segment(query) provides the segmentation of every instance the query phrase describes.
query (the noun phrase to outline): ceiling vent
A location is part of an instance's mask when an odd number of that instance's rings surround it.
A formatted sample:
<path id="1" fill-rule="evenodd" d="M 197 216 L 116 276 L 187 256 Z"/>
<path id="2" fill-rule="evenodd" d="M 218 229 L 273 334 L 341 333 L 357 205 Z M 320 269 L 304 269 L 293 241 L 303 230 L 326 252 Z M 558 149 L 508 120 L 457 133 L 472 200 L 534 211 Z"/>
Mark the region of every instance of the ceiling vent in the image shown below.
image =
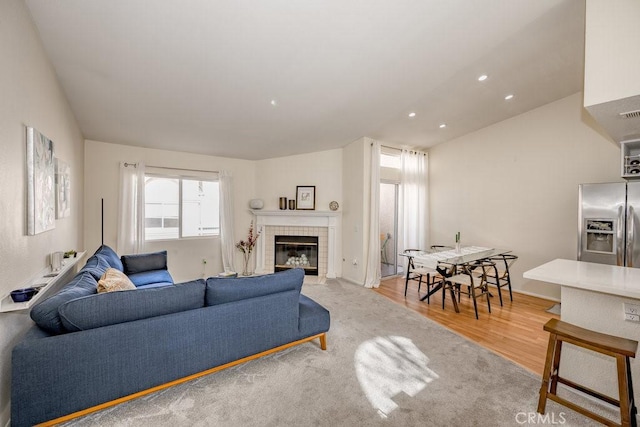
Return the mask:
<path id="1" fill-rule="evenodd" d="M 619 113 L 620 117 L 623 118 L 629 119 L 630 118 L 640 118 L 640 110 L 634 110 L 636 111 L 632 111 L 621 113 Z"/>

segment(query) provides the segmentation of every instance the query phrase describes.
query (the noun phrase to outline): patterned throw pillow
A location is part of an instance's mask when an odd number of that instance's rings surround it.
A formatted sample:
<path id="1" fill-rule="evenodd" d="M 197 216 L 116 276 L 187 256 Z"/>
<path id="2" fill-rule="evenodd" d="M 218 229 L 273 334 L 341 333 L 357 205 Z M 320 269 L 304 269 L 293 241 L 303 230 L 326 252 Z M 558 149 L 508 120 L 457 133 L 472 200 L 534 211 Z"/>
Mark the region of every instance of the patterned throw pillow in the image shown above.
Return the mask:
<path id="1" fill-rule="evenodd" d="M 135 285 L 131 281 L 125 274 L 117 269 L 113 268 L 108 268 L 102 276 L 98 282 L 97 288 L 97 292 L 99 293 L 117 291 L 132 290 L 136 289 Z"/>

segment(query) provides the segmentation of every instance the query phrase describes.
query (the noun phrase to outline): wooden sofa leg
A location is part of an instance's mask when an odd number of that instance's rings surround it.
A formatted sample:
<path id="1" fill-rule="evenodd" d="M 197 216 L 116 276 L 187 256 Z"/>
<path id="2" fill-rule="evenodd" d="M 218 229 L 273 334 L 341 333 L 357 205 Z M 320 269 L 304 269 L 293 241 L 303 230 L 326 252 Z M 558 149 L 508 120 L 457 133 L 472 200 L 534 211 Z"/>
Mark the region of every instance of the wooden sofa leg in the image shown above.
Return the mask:
<path id="1" fill-rule="evenodd" d="M 326 345 L 326 333 L 324 333 L 319 336 L 320 341 L 320 346 L 322 350 L 326 350 L 327 346 Z"/>

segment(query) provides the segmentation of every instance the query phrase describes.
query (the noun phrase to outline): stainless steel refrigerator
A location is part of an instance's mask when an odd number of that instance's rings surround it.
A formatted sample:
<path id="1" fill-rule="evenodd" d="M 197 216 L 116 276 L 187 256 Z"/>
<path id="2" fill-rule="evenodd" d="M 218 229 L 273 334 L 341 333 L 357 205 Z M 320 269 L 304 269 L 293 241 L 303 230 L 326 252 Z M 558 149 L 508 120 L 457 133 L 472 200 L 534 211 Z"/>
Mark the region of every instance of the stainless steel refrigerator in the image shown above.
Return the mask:
<path id="1" fill-rule="evenodd" d="M 590 262 L 632 267 L 640 267 L 640 221 L 638 215 L 640 211 L 640 182 L 629 181 L 630 182 L 594 184 L 583 184 L 579 186 L 579 217 L 578 260 Z"/>

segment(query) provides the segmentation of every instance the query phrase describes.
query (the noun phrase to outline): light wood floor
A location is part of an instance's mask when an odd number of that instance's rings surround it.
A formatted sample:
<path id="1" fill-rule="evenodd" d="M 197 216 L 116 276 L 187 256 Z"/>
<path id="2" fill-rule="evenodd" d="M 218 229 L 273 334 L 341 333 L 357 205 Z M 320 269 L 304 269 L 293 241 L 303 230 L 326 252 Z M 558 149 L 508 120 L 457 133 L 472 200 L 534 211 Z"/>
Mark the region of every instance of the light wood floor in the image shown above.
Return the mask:
<path id="1" fill-rule="evenodd" d="M 486 299 L 477 299 L 479 320 L 475 319 L 472 300 L 463 294 L 460 305 L 460 313 L 455 313 L 449 294 L 447 294 L 445 309 L 442 309 L 442 291 L 432 295 L 430 304 L 418 301 L 417 282 L 410 280 L 406 299 L 404 295 L 404 277 L 393 277 L 382 281 L 380 286 L 375 291 L 397 303 L 417 312 L 459 334 L 541 376 L 543 371 L 549 334 L 543 331 L 543 325 L 551 318 L 560 318 L 545 311 L 555 303 L 552 301 L 513 292 L 513 303 L 509 299 L 507 287 L 502 289 L 504 306 L 500 306 L 496 288 L 492 288 L 491 313 L 488 313 Z M 421 296 L 425 295 L 425 285 L 421 290 Z"/>

